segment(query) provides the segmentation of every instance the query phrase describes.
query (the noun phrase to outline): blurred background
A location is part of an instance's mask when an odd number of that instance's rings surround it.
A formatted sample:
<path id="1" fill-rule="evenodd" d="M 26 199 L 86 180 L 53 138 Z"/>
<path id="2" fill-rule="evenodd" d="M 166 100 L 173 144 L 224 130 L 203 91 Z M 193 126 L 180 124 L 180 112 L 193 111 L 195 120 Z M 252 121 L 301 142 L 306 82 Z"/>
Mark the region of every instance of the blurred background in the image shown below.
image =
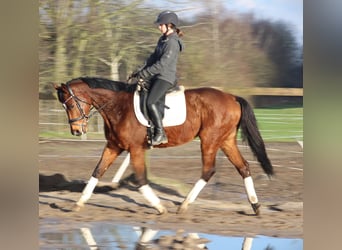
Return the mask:
<path id="1" fill-rule="evenodd" d="M 178 68 L 179 83 L 188 88 L 203 86 L 212 86 L 247 98 L 255 108 L 286 108 L 290 107 L 303 108 L 303 40 L 302 17 L 303 5 L 302 1 L 290 1 L 278 0 L 274 1 L 248 0 L 214 0 L 210 1 L 200 0 L 166 0 L 162 1 L 140 0 L 133 1 L 113 0 L 45 0 L 39 2 L 40 23 L 39 28 L 39 84 L 40 124 L 62 123 L 59 118 L 45 117 L 43 121 L 41 117 L 52 112 L 59 114 L 66 120 L 65 114 L 56 100 L 55 91 L 50 82 L 61 83 L 82 76 L 97 76 L 125 82 L 129 74 L 141 65 L 154 48 L 160 35 L 158 28 L 153 23 L 160 12 L 167 9 L 176 12 L 180 20 L 180 28 L 184 33 L 185 48 L 179 59 Z M 94 126 L 102 126 L 100 119 Z"/>

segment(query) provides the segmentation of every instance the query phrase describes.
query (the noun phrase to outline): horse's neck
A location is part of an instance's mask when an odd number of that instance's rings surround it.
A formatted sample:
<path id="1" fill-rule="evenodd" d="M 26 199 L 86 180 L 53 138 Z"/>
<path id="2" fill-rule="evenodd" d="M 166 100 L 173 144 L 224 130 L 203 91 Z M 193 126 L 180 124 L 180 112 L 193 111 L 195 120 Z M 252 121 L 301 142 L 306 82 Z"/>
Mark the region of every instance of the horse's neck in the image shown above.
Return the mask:
<path id="1" fill-rule="evenodd" d="M 101 115 L 105 121 L 112 121 L 119 120 L 116 118 L 118 114 L 122 114 L 120 113 L 125 112 L 125 108 L 128 104 L 128 100 L 130 100 L 129 95 L 129 93 L 122 92 L 104 91 L 99 92 L 101 93 L 96 93 L 91 96 L 93 101 L 93 104 L 97 110 Z"/>

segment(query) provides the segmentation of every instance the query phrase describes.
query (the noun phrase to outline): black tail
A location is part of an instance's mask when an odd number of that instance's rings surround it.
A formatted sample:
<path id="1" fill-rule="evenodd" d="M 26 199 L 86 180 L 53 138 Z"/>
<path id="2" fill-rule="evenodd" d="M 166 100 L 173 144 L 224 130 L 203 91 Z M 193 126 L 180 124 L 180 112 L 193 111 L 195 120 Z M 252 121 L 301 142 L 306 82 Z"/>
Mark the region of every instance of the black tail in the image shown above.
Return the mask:
<path id="1" fill-rule="evenodd" d="M 237 96 L 236 99 L 240 104 L 242 113 L 239 125 L 241 129 L 242 140 L 246 140 L 247 138 L 248 143 L 257 159 L 261 165 L 264 171 L 269 177 L 274 174 L 272 165 L 267 155 L 264 143 L 258 128 L 256 119 L 252 108 L 246 100 L 242 98 Z"/>

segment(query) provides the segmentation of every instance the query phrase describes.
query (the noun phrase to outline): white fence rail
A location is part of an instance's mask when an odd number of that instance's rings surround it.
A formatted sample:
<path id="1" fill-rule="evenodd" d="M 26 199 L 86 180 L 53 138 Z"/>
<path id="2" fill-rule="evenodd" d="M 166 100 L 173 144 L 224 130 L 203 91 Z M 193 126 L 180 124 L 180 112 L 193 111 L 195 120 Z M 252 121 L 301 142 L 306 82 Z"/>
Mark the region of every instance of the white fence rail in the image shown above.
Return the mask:
<path id="1" fill-rule="evenodd" d="M 268 128 L 259 128 L 265 140 L 274 140 L 278 139 L 282 140 L 287 139 L 298 140 L 303 141 L 303 129 L 302 125 L 303 121 L 303 116 L 299 114 L 283 114 L 275 115 L 274 113 L 270 114 L 266 112 L 256 112 L 257 121 L 269 125 Z M 66 113 L 59 102 L 56 100 L 39 100 L 39 134 L 52 135 L 48 137 L 54 138 L 60 138 L 58 137 L 78 139 L 71 135 Z M 97 113 L 89 120 L 88 127 L 88 139 L 104 139 L 103 120 L 99 113 Z M 84 137 L 80 139 L 85 139 Z"/>
<path id="2" fill-rule="evenodd" d="M 65 111 L 60 103 L 56 100 L 39 100 L 39 133 L 49 133 L 54 132 L 64 134 L 68 133 L 70 128 L 69 127 L 67 116 Z M 95 113 L 93 117 L 89 121 L 88 125 L 88 129 L 90 134 L 94 134 L 103 135 L 103 119 L 99 113 Z"/>

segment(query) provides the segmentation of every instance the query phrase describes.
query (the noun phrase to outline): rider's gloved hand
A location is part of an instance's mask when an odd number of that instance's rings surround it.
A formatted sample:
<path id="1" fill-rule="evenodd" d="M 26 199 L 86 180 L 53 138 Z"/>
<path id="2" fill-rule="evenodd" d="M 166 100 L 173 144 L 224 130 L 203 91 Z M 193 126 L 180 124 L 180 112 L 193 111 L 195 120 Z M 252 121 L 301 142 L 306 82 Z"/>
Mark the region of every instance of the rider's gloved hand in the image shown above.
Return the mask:
<path id="1" fill-rule="evenodd" d="M 151 79 L 152 75 L 145 69 L 142 70 L 137 73 L 137 77 L 138 79 L 142 79 L 144 81 L 149 81 Z"/>

